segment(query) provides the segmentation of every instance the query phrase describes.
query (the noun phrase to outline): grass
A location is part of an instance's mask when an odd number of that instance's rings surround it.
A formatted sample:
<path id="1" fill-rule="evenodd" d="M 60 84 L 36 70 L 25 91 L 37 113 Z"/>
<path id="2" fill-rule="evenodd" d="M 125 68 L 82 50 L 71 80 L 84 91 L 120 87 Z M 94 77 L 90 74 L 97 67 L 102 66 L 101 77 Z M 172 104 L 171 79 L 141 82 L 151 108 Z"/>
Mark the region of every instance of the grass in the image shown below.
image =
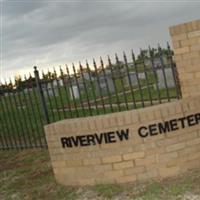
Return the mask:
<path id="1" fill-rule="evenodd" d="M 115 196 L 116 196 L 121 193 L 123 192 L 123 188 L 118 185 L 108 184 L 104 184 L 106 185 L 97 185 L 92 188 L 97 194 L 102 196 L 103 197 L 108 198 L 106 199 L 110 199 Z"/>
<path id="2" fill-rule="evenodd" d="M 71 187 L 66 187 L 56 184 L 49 161 L 49 157 L 48 156 L 47 151 L 41 150 L 30 150 L 28 151 L 23 151 L 19 152 L 15 151 L 4 152 L 0 152 L 1 157 L 0 162 L 1 166 L 0 179 L 0 197 L 2 196 L 4 197 L 0 199 L 10 200 L 11 199 L 20 199 L 18 200 L 29 199 L 33 200 L 42 199 L 47 199 L 51 200 L 58 199 L 75 199 L 75 189 Z"/>
<path id="3" fill-rule="evenodd" d="M 146 191 L 144 191 L 143 195 L 142 193 L 143 200 L 152 200 L 161 199 L 162 195 L 163 187 L 162 185 L 156 182 L 154 183 L 153 183 L 147 186 Z"/>
<path id="4" fill-rule="evenodd" d="M 192 179 L 193 178 L 189 177 L 184 181 L 184 183 L 180 185 L 178 185 L 174 183 L 169 187 L 169 192 L 170 194 L 175 196 L 180 195 L 187 192 L 187 190 L 191 190 L 193 188 L 193 184 L 194 184 Z"/>
<path id="5" fill-rule="evenodd" d="M 10 151 L 0 151 L 0 199 L 3 200 L 72 200 L 91 200 L 89 199 L 98 200 L 120 199 L 145 200 L 155 200 L 178 199 L 183 199 L 184 195 L 188 193 L 192 195 L 197 195 L 200 199 L 200 169 L 196 171 L 193 171 L 183 176 L 176 177 L 159 182 L 125 184 L 121 185 L 113 184 L 98 185 L 86 187 L 74 187 L 64 186 L 57 184 L 54 178 L 47 150 L 43 150 L 37 149 L 38 150 Z"/>

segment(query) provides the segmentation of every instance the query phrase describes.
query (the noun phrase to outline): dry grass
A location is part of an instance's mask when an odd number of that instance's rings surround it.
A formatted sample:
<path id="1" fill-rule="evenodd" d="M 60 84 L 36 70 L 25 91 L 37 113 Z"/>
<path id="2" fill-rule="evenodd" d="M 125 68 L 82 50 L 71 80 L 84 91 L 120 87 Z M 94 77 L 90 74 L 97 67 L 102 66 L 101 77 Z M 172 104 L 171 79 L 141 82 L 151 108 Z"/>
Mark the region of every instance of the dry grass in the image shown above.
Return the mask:
<path id="1" fill-rule="evenodd" d="M 188 200 L 192 199 L 196 200 L 200 200 L 200 170 L 193 171 L 183 176 L 176 177 L 171 179 L 160 182 L 151 182 L 143 184 L 106 185 L 98 185 L 91 187 L 67 187 L 57 184 L 54 178 L 51 167 L 49 156 L 47 150 L 25 150 L 21 151 L 0 151 L 0 199 L 3 200 L 76 200 L 103 200 L 107 199 L 124 200 L 134 199 L 141 200 L 152 200 L 161 199 L 165 200 L 170 199 L 181 199 Z"/>

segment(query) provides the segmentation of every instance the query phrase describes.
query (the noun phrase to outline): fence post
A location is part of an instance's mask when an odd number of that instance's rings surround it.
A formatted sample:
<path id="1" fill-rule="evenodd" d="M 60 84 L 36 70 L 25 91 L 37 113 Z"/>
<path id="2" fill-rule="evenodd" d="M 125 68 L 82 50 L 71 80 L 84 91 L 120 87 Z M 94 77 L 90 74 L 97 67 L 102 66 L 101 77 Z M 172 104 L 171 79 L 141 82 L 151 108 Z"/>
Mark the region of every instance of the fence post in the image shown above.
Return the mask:
<path id="1" fill-rule="evenodd" d="M 36 66 L 34 66 L 34 72 L 36 84 L 39 96 L 40 101 L 43 114 L 46 125 L 47 124 L 51 123 L 50 122 L 48 114 L 48 112 L 44 96 L 43 91 L 41 86 L 40 81 L 39 73 Z"/>

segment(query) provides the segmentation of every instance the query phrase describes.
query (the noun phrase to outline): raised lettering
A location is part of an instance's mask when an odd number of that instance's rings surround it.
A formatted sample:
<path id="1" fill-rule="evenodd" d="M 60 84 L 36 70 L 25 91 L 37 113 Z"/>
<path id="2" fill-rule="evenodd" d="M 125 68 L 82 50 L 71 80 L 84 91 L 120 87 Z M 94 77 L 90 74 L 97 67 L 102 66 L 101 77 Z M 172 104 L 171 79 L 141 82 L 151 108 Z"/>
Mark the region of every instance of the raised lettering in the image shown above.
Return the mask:
<path id="1" fill-rule="evenodd" d="M 92 145 L 96 145 L 95 138 L 95 136 L 93 135 L 87 135 L 87 139 L 89 144 Z"/>
<path id="2" fill-rule="evenodd" d="M 189 115 L 188 117 L 187 115 L 188 126 L 192 126 L 196 125 L 196 121 L 194 115 Z"/>
<path id="3" fill-rule="evenodd" d="M 143 126 L 138 129 L 138 134 L 142 137 L 147 137 L 149 133 L 147 131 L 147 127 Z M 143 130 L 147 132 L 142 132 Z"/>
<path id="4" fill-rule="evenodd" d="M 115 137 L 115 133 L 113 132 L 108 132 L 107 135 L 108 135 L 108 139 L 109 143 L 115 143 L 116 141 Z"/>
<path id="5" fill-rule="evenodd" d="M 158 123 L 159 133 L 165 133 L 170 131 L 170 126 L 168 121 L 163 123 Z"/>
<path id="6" fill-rule="evenodd" d="M 181 128 L 185 128 L 185 119 L 187 118 L 184 117 L 182 118 L 177 119 L 181 122 Z"/>
<path id="7" fill-rule="evenodd" d="M 83 135 L 84 136 L 79 136 L 80 146 L 86 146 L 90 145 L 87 139 L 87 137 Z"/>
<path id="8" fill-rule="evenodd" d="M 200 122 L 200 113 L 196 113 L 198 114 L 195 114 L 195 119 L 197 124 L 199 124 Z"/>
<path id="9" fill-rule="evenodd" d="M 71 141 L 74 145 L 75 146 L 77 147 L 80 140 L 80 137 L 79 139 L 80 136 L 72 137 L 74 136 L 70 137 Z"/>
<path id="10" fill-rule="evenodd" d="M 180 129 L 178 128 L 177 119 L 173 119 L 171 120 L 170 121 L 171 131 L 174 131 Z"/>
<path id="11" fill-rule="evenodd" d="M 129 138 L 129 129 L 125 129 L 127 130 L 121 130 L 121 132 L 117 131 L 116 132 L 121 142 L 123 139 L 128 140 Z"/>
<path id="12" fill-rule="evenodd" d="M 149 130 L 150 136 L 153 136 L 158 134 L 156 124 L 152 124 L 150 125 L 149 126 Z"/>
<path id="13" fill-rule="evenodd" d="M 98 144 L 102 144 L 103 137 L 103 133 L 102 132 L 99 136 L 96 134 L 94 135 Z"/>
<path id="14" fill-rule="evenodd" d="M 71 138 L 62 137 L 61 140 L 62 146 L 63 148 L 68 147 L 72 147 L 72 145 L 70 139 Z"/>

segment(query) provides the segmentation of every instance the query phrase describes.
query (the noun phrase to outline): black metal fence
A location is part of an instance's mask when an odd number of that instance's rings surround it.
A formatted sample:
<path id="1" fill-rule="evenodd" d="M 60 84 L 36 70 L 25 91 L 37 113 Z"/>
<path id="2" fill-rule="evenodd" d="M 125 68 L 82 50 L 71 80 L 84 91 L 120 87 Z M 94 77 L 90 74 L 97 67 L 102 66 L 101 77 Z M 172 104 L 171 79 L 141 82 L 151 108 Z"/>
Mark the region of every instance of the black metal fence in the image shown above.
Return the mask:
<path id="1" fill-rule="evenodd" d="M 121 60 L 116 53 L 115 62 L 111 62 L 111 60 L 108 56 L 108 62 L 104 63 L 101 57 L 99 66 L 94 59 L 91 68 L 86 60 L 84 67 L 80 62 L 77 69 L 73 64 L 70 72 L 68 67 L 50 72 L 40 74 L 35 66 L 34 71 L 34 77 L 30 76 L 23 79 L 19 77 L 15 80 L 15 83 L 9 82 L 1 85 L 0 96 L 0 149 L 42 147 L 46 147 L 43 125 L 63 119 L 90 116 L 127 110 L 135 109 L 171 101 L 181 97 L 176 67 L 173 61 L 173 53 L 168 45 L 166 49 L 159 47 L 156 49 L 141 50 L 139 56 L 138 54 L 137 59 L 132 51 L 130 61 L 124 52 Z"/>

